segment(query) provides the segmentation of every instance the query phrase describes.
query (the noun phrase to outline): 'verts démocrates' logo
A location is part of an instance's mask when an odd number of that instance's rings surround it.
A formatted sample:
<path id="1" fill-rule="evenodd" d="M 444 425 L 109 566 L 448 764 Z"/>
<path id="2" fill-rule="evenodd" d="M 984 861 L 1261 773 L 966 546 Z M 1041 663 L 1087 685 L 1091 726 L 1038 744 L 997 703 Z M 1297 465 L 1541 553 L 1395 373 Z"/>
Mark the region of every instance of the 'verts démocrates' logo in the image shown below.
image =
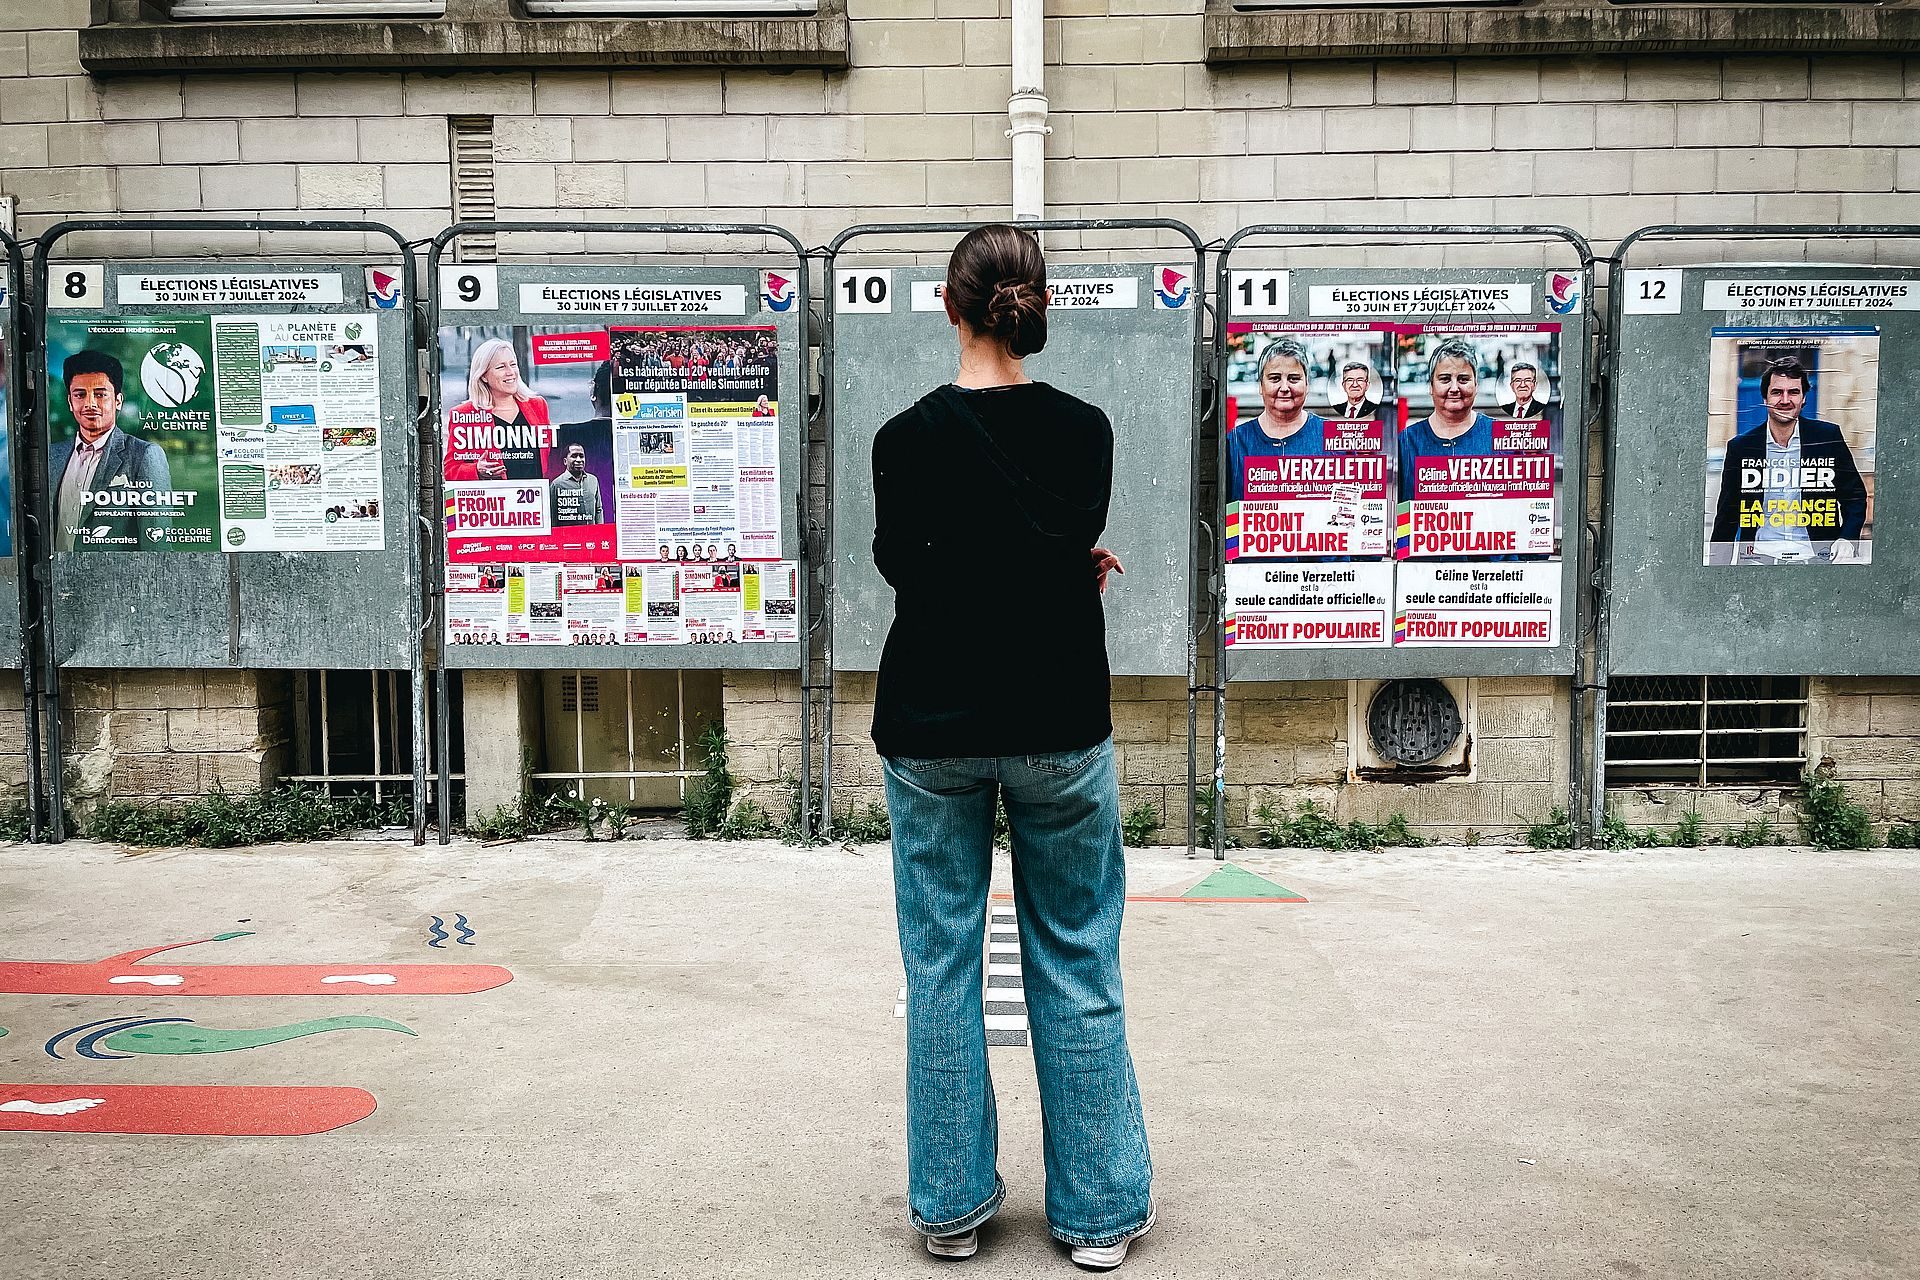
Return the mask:
<path id="1" fill-rule="evenodd" d="M 785 312 L 791 309 L 797 296 L 795 280 L 772 271 L 762 272 L 761 292 L 765 309 L 778 313 Z"/>
<path id="2" fill-rule="evenodd" d="M 1565 315 L 1573 312 L 1579 307 L 1581 300 L 1581 284 L 1579 276 L 1557 272 L 1550 275 L 1548 285 L 1548 298 L 1551 309 L 1557 314 Z"/>
<path id="3" fill-rule="evenodd" d="M 163 342 L 152 347 L 143 359 L 140 370 L 141 384 L 148 398 L 158 405 L 167 408 L 181 407 L 193 399 L 205 374 L 205 360 L 199 353 L 185 343 Z"/>
<path id="4" fill-rule="evenodd" d="M 379 309 L 395 309 L 399 303 L 401 288 L 401 279 L 399 275 L 376 268 L 367 268 L 369 304 Z"/>
<path id="5" fill-rule="evenodd" d="M 1158 269 L 1154 297 L 1155 307 L 1162 309 L 1184 309 L 1189 303 L 1192 296 L 1190 273 L 1169 267 L 1162 267 Z"/>

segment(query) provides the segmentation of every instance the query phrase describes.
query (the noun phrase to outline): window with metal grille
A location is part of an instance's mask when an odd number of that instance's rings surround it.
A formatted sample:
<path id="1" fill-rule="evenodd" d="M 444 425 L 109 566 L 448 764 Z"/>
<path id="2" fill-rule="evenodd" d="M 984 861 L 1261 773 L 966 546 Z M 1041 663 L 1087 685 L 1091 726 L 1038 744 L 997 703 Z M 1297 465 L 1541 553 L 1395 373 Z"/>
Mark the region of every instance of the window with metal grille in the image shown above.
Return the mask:
<path id="1" fill-rule="evenodd" d="M 1631 786 L 1647 784 L 1750 785 L 1796 782 L 1807 763 L 1807 691 L 1804 677 L 1744 676 L 1666 676 L 1658 677 L 1613 677 L 1607 697 L 1606 785 Z"/>
<path id="2" fill-rule="evenodd" d="M 690 670 L 655 670 L 576 672 L 542 671 L 544 767 L 530 774 L 537 788 L 644 809 L 671 810 L 683 804 L 687 782 L 705 772 L 698 745 L 702 730 L 723 718 L 721 672 Z"/>
<path id="3" fill-rule="evenodd" d="M 533 18 L 552 17 L 568 18 L 676 16 L 722 14 L 757 15 L 811 14 L 818 9 L 817 0 L 526 0 L 527 14 Z"/>
<path id="4" fill-rule="evenodd" d="M 172 0 L 168 15 L 177 21 L 229 18 L 385 18 L 442 17 L 445 11 L 445 0 Z"/>
<path id="5" fill-rule="evenodd" d="M 370 794 L 377 800 L 410 793 L 413 779 L 411 677 L 406 671 L 315 670 L 298 673 L 294 688 L 295 770 L 287 780 L 321 786 L 328 795 Z M 457 683 L 450 686 L 451 766 L 456 789 L 463 785 L 462 710 Z M 429 734 L 428 747 L 429 806 L 434 802 L 432 780 L 436 771 Z M 435 689 L 431 681 L 426 688 L 428 724 L 433 724 Z"/>

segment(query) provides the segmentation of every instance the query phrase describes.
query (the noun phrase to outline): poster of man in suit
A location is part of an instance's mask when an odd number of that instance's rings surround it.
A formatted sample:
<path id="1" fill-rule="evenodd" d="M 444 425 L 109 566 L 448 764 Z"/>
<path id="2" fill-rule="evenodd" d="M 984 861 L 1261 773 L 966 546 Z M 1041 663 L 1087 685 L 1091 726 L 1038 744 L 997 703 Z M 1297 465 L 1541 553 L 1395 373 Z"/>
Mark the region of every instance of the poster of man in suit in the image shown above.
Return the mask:
<path id="1" fill-rule="evenodd" d="M 1864 564 L 1871 563 L 1880 334 L 1872 328 L 1725 328 L 1714 331 L 1711 344 L 1703 564 L 1754 567 Z"/>
<path id="2" fill-rule="evenodd" d="M 215 549 L 218 518 L 214 379 L 210 376 L 211 325 L 204 317 L 175 320 L 57 321 L 48 327 L 49 426 L 48 477 L 54 551 Z"/>

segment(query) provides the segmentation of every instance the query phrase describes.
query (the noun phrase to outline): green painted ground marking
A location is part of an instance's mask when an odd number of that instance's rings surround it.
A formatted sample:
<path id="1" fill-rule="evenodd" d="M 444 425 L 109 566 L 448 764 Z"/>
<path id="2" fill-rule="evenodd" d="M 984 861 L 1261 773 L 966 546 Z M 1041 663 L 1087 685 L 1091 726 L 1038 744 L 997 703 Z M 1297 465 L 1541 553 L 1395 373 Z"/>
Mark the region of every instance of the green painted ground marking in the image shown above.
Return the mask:
<path id="1" fill-rule="evenodd" d="M 155 1025 L 115 1032 L 102 1039 L 103 1047 L 125 1053 L 165 1055 L 220 1053 L 250 1049 L 332 1031 L 357 1028 L 395 1031 L 412 1036 L 417 1033 L 400 1023 L 378 1017 L 351 1015 L 322 1018 L 275 1027 L 255 1029 L 223 1029 L 199 1026 L 188 1022 L 169 1025 Z"/>
<path id="2" fill-rule="evenodd" d="M 1291 898 L 1301 896 L 1287 888 L 1238 866 L 1228 863 L 1216 870 L 1200 883 L 1181 896 L 1188 899 L 1233 898 Z"/>

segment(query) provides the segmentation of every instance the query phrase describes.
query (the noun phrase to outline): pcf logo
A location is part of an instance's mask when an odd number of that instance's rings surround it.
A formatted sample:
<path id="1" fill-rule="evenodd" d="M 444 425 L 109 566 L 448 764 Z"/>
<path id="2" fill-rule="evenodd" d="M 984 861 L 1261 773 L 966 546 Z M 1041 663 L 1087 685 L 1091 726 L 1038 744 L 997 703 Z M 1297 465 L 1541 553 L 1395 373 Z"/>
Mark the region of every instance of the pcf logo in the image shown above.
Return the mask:
<path id="1" fill-rule="evenodd" d="M 764 271 L 762 275 L 761 292 L 765 309 L 778 313 L 783 313 L 792 309 L 796 296 L 796 281 L 773 271 Z"/>
<path id="2" fill-rule="evenodd" d="M 1555 272 L 1549 276 L 1548 295 L 1549 305 L 1556 314 L 1567 315 L 1578 309 L 1581 301 L 1581 287 L 1579 275 Z"/>
<path id="3" fill-rule="evenodd" d="M 1157 281 L 1154 292 L 1154 304 L 1157 309 L 1184 309 L 1191 300 L 1192 292 L 1189 272 L 1161 266 L 1158 270 Z"/>

